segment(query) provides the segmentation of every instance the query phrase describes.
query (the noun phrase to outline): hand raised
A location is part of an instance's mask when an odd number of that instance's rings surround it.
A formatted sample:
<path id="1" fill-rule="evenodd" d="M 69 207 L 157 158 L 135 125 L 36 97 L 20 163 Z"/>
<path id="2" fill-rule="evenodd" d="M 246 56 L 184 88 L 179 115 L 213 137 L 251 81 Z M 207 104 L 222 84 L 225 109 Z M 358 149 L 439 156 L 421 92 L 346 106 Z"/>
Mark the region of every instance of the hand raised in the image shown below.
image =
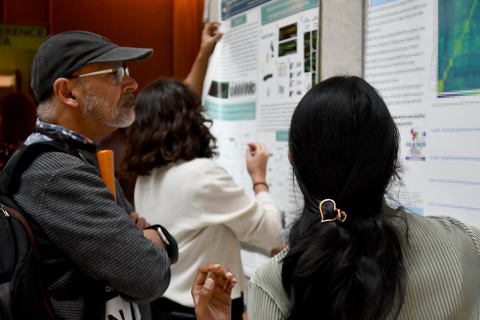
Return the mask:
<path id="1" fill-rule="evenodd" d="M 205 24 L 204 28 L 202 32 L 202 36 L 201 41 L 200 50 L 209 56 L 213 53 L 214 48 L 216 44 L 221 38 L 224 34 L 218 31 L 218 27 L 221 23 L 217 21 L 212 21 Z"/>
<path id="2" fill-rule="evenodd" d="M 267 163 L 269 155 L 264 144 L 258 143 L 249 143 L 246 156 L 247 168 L 250 175 L 254 183 L 259 182 L 265 182 L 266 174 Z"/>
<path id="3" fill-rule="evenodd" d="M 196 278 L 191 291 L 194 301 L 197 320 L 231 320 L 231 310 L 232 306 L 231 295 L 232 290 L 237 281 L 232 273 L 227 269 L 217 264 L 209 264 L 200 267 L 197 272 Z"/>
<path id="4" fill-rule="evenodd" d="M 136 225 L 143 231 L 144 237 L 152 241 L 157 246 L 162 248 L 166 248 L 166 245 L 164 244 L 157 231 L 149 229 L 150 230 L 143 230 L 146 228 L 150 226 L 150 223 L 146 222 L 146 220 L 145 219 L 140 217 L 138 213 L 134 212 L 132 212 L 129 216 Z"/>

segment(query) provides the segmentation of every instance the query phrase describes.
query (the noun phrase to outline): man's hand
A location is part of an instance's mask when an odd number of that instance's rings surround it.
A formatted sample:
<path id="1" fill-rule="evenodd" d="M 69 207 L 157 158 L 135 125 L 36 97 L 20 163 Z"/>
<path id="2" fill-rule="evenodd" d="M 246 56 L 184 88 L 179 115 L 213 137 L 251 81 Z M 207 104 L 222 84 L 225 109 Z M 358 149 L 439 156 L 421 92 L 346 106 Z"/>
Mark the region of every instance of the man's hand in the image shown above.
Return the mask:
<path id="1" fill-rule="evenodd" d="M 150 224 L 146 222 L 146 221 L 144 218 L 140 217 L 138 213 L 134 212 L 133 211 L 130 215 L 130 217 L 135 224 L 137 224 L 138 227 L 143 230 L 145 228 L 150 226 Z"/>
<path id="2" fill-rule="evenodd" d="M 223 33 L 219 32 L 218 27 L 221 23 L 217 21 L 213 21 L 205 24 L 202 34 L 200 49 L 200 52 L 205 54 L 209 57 L 213 52 L 214 48 L 216 44 L 221 38 L 223 35 Z"/>
<path id="3" fill-rule="evenodd" d="M 227 269 L 217 264 L 209 264 L 200 267 L 197 272 L 196 278 L 191 291 L 194 301 L 197 320 L 231 320 L 231 310 L 232 306 L 231 295 L 232 290 L 237 281 L 232 273 Z"/>
<path id="4" fill-rule="evenodd" d="M 143 218 L 139 217 L 139 214 L 135 212 L 130 213 L 130 217 L 144 233 L 144 237 L 153 241 L 153 243 L 159 247 L 164 248 L 166 248 L 166 246 L 161 239 L 157 231 L 155 230 L 143 230 L 146 228 L 150 226 L 152 226 Z"/>

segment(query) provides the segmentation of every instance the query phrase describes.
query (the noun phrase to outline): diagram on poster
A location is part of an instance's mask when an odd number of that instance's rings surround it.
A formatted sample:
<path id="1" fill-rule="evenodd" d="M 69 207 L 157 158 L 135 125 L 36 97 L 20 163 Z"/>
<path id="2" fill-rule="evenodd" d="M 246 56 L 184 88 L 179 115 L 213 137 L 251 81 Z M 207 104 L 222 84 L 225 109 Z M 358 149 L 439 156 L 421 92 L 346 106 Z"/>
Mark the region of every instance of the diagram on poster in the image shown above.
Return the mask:
<path id="1" fill-rule="evenodd" d="M 288 161 L 288 127 L 295 107 L 308 90 L 317 82 L 317 40 L 319 11 L 318 0 L 255 0 L 251 1 L 235 0 L 222 0 L 219 8 L 221 20 L 220 31 L 224 33 L 211 58 L 205 81 L 202 99 L 206 110 L 206 116 L 213 119 L 212 133 L 217 139 L 219 157 L 215 160 L 230 173 L 238 184 L 245 187 L 246 192 L 253 195 L 251 179 L 247 172 L 245 158 L 248 142 L 259 142 L 265 144 L 270 155 L 267 167 L 267 181 L 270 192 L 276 203 L 285 215 L 287 224 L 293 220 L 293 213 L 299 207 L 298 198 L 293 189 L 291 166 Z M 250 255 L 248 251 L 242 251 L 242 258 L 247 264 L 244 270 L 254 270 L 260 266 L 255 263 L 264 260 Z"/>
<path id="2" fill-rule="evenodd" d="M 394 191 L 401 203 L 415 213 L 425 215 L 448 215 L 480 228 L 480 149 L 472 146 L 480 146 L 480 64 L 478 60 L 480 48 L 480 8 L 476 0 L 370 0 L 366 24 L 365 79 L 379 90 L 399 128 L 401 136 L 400 153 L 403 175 L 403 186 Z"/>
<path id="3" fill-rule="evenodd" d="M 410 131 L 410 136 L 411 140 L 405 144 L 409 149 L 409 150 L 405 158 L 406 161 L 425 161 L 426 159 L 423 151 L 426 146 L 426 132 L 422 131 L 417 128 L 412 128 Z"/>
<path id="4" fill-rule="evenodd" d="M 480 18 L 480 8 L 477 8 L 477 1 L 455 0 L 438 0 L 438 89 L 439 97 L 451 95 L 457 95 L 480 94 L 480 65 L 478 62 L 478 57 L 480 53 L 480 35 L 478 32 L 480 28 L 476 25 Z"/>

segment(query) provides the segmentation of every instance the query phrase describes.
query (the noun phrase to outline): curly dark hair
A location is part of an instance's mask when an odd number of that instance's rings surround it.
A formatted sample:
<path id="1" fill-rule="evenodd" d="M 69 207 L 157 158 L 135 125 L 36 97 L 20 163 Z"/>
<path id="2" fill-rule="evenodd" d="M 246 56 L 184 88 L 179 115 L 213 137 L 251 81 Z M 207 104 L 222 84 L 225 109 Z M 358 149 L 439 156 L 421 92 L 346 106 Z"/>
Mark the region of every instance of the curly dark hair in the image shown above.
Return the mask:
<path id="1" fill-rule="evenodd" d="M 121 163 L 121 168 L 125 175 L 133 176 L 138 175 L 149 175 L 152 169 L 157 168 L 178 160 L 191 160 L 197 158 L 211 158 L 218 154 L 214 151 L 216 140 L 205 123 L 213 123 L 201 114 L 204 110 L 201 104 L 200 98 L 181 82 L 173 79 L 159 79 L 149 84 L 139 93 L 135 103 L 136 120 L 127 130 L 127 138 L 124 157 Z"/>

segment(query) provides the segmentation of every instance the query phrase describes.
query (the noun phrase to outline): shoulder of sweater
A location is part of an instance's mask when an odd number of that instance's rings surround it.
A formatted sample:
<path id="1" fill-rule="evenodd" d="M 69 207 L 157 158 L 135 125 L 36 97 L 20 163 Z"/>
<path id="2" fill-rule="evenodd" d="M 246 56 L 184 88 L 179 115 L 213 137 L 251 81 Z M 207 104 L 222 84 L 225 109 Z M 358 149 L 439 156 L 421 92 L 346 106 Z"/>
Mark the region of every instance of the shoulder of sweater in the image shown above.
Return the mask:
<path id="1" fill-rule="evenodd" d="M 138 177 L 135 189 L 140 190 L 143 186 L 147 186 L 153 183 L 167 182 L 170 190 L 180 187 L 183 192 L 187 190 L 193 190 L 207 192 L 207 190 L 203 190 L 206 186 L 219 183 L 223 184 L 224 182 L 233 183 L 233 180 L 228 173 L 213 160 L 204 158 L 198 158 L 188 161 L 181 160 L 162 167 L 153 169 L 149 175 Z"/>
<path id="2" fill-rule="evenodd" d="M 38 168 L 39 169 L 51 171 L 53 173 L 62 171 L 66 169 L 70 169 L 84 166 L 95 167 L 79 158 L 69 154 L 61 152 L 51 151 L 49 152 L 43 152 L 37 155 L 33 160 L 25 171 L 33 170 Z"/>
<path id="3" fill-rule="evenodd" d="M 252 276 L 249 282 L 249 286 L 255 286 L 259 288 L 272 298 L 282 312 L 286 312 L 288 310 L 289 300 L 288 296 L 283 287 L 282 278 L 282 261 L 288 252 L 289 248 L 288 246 L 258 269 L 256 271 Z"/>
<path id="4" fill-rule="evenodd" d="M 459 233 L 467 232 L 469 228 L 475 228 L 464 223 L 454 218 L 447 216 L 421 216 L 410 212 L 406 212 L 406 216 L 409 226 L 420 231 L 427 236 L 429 231 L 441 232 L 450 233 Z"/>
<path id="5" fill-rule="evenodd" d="M 226 170 L 216 163 L 214 160 L 205 158 L 197 158 L 192 160 L 179 163 L 171 166 L 168 170 L 171 173 L 175 172 L 177 174 L 182 175 L 184 174 L 189 175 L 193 174 L 199 177 L 201 177 L 209 180 L 217 178 L 220 176 L 229 176 Z"/>
<path id="6" fill-rule="evenodd" d="M 264 288 L 273 282 L 280 280 L 281 281 L 282 260 L 288 253 L 289 248 L 288 246 L 275 256 L 270 259 L 270 260 L 255 271 L 250 280 L 250 282 L 256 284 L 261 287 Z"/>
<path id="7" fill-rule="evenodd" d="M 474 226 L 465 223 L 459 220 L 449 216 L 430 216 L 426 217 L 418 216 L 411 214 L 415 216 L 415 220 L 427 220 L 432 228 L 430 232 L 435 234 L 436 237 L 440 236 L 442 231 L 444 232 L 446 237 L 449 237 L 457 241 L 461 239 L 468 239 L 461 236 L 468 234 L 468 235 L 472 242 L 466 240 L 464 243 L 469 245 L 474 244 L 477 251 L 480 255 L 480 229 Z M 426 236 L 429 234 L 428 229 L 427 231 L 424 225 L 420 232 Z"/>
<path id="8" fill-rule="evenodd" d="M 184 166 L 190 170 L 195 171 L 199 173 L 203 173 L 213 171 L 218 171 L 225 172 L 226 174 L 226 170 L 224 169 L 219 165 L 214 160 L 206 158 L 197 158 L 190 161 L 183 163 L 183 167 Z"/>
<path id="9" fill-rule="evenodd" d="M 442 243 L 450 243 L 454 242 L 458 245 L 460 244 L 465 247 L 475 248 L 480 255 L 480 230 L 473 226 L 464 223 L 454 218 L 447 216 L 421 216 L 400 208 L 395 211 L 397 211 L 399 219 L 395 222 L 396 226 L 403 233 L 408 235 L 408 241 L 409 245 L 415 244 L 422 247 L 427 246 L 442 246 Z M 405 233 L 406 227 L 408 227 L 407 233 Z"/>

